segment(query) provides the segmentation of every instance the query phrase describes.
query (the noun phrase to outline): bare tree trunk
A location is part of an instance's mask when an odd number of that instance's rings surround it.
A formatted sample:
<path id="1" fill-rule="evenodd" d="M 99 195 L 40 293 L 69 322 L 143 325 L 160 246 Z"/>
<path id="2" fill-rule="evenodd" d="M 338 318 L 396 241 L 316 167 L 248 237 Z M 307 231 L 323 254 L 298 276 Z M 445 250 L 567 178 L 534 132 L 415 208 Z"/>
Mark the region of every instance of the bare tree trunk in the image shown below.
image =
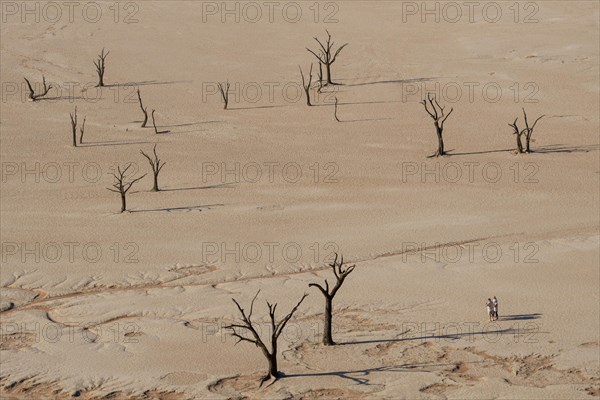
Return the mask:
<path id="1" fill-rule="evenodd" d="M 443 138 L 443 128 L 441 128 L 437 122 L 435 123 L 438 140 L 438 156 L 441 156 L 445 155 L 444 145 Z"/>
<path id="2" fill-rule="evenodd" d="M 70 114 L 72 133 L 72 143 L 73 147 L 77 147 L 77 107 L 75 107 L 74 113 Z"/>
<path id="3" fill-rule="evenodd" d="M 123 213 L 125 210 L 126 212 L 126 195 L 123 191 L 121 194 L 121 208 L 120 212 Z"/>
<path id="4" fill-rule="evenodd" d="M 436 157 L 445 155 L 445 151 L 444 147 L 443 136 L 444 124 L 447 119 L 453 112 L 453 107 L 447 115 L 445 112 L 445 108 L 439 105 L 434 96 L 433 99 L 429 93 L 426 100 L 421 101 L 421 104 L 423 104 L 428 115 L 433 119 L 436 130 L 436 134 L 438 139 L 438 152 L 428 157 Z M 428 101 L 431 107 L 431 111 L 428 106 Z"/>
<path id="5" fill-rule="evenodd" d="M 148 118 L 147 107 L 144 107 L 143 104 L 139 88 L 138 87 L 137 93 L 140 107 L 144 115 L 144 119 L 142 124 L 141 127 L 144 128 L 146 127 L 148 120 Z"/>
<path id="6" fill-rule="evenodd" d="M 343 256 L 338 264 L 338 254 L 336 253 L 334 262 L 329 265 L 333 270 L 336 280 L 336 285 L 330 290 L 329 282 L 325 279 L 324 286 L 316 283 L 310 283 L 308 287 L 315 287 L 321 291 L 325 299 L 325 308 L 324 323 L 323 342 L 324 345 L 336 345 L 332 337 L 332 324 L 333 300 L 337 292 L 340 288 L 349 274 L 353 271 L 355 267 L 354 265 L 346 268 L 344 266 Z"/>
<path id="7" fill-rule="evenodd" d="M 334 117 L 337 122 L 341 122 L 338 117 L 337 115 L 338 105 L 338 99 L 339 98 L 335 97 L 334 110 Z"/>
<path id="8" fill-rule="evenodd" d="M 325 317 L 324 322 L 323 345 L 335 345 L 332 336 L 332 316 L 333 308 L 332 301 L 333 303 L 333 298 L 329 296 L 325 296 Z"/>

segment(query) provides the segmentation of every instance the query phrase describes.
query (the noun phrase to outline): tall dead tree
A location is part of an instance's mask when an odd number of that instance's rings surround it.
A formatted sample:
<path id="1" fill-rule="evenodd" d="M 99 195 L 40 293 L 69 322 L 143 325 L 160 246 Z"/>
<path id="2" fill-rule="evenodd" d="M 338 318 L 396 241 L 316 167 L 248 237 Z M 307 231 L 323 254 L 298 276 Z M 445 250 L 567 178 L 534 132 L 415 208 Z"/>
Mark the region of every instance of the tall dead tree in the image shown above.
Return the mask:
<path id="1" fill-rule="evenodd" d="M 122 171 L 120 165 L 117 165 L 117 171 L 113 172 L 114 182 L 112 188 L 106 188 L 110 191 L 120 194 L 121 202 L 121 214 L 126 210 L 126 195 L 133 185 L 137 182 L 144 178 L 147 175 L 145 174 L 140 177 L 132 179 L 128 179 L 126 176 L 127 171 L 128 171 L 132 164 L 128 164 Z"/>
<path id="2" fill-rule="evenodd" d="M 336 294 L 344 282 L 347 276 L 355 269 L 355 265 L 344 268 L 343 266 L 344 262 L 342 256 L 338 264 L 338 255 L 336 252 L 335 256 L 335 260 L 329 265 L 333 270 L 336 280 L 335 286 L 331 290 L 327 280 L 325 280 L 325 286 L 315 283 L 309 284 L 309 287 L 315 287 L 319 289 L 325 298 L 325 315 L 324 326 L 323 345 L 336 345 L 332 337 L 332 323 L 333 301 Z"/>
<path id="3" fill-rule="evenodd" d="M 241 314 L 241 322 L 228 325 L 224 328 L 231 330 L 230 334 L 238 339 L 237 343 L 244 341 L 252 343 L 259 347 L 265 357 L 268 361 L 268 371 L 265 377 L 261 378 L 261 385 L 267 380 L 272 378 L 276 380 L 280 375 L 277 363 L 277 341 L 283 330 L 298 308 L 307 296 L 305 293 L 300 300 L 290 312 L 277 323 L 275 313 L 277 304 L 272 304 L 267 301 L 267 305 L 269 310 L 270 326 L 270 350 L 260 336 L 251 320 L 252 316 L 254 303 L 260 291 L 260 289 L 252 300 L 248 314 L 245 311 L 235 299 L 232 299 Z M 243 336 L 240 330 L 249 333 L 249 337 Z"/>
<path id="4" fill-rule="evenodd" d="M 438 152 L 429 157 L 436 157 L 445 155 L 443 136 L 444 123 L 453 111 L 453 107 L 448 114 L 445 114 L 445 107 L 441 107 L 434 95 L 433 99 L 429 93 L 426 100 L 420 101 L 424 106 L 426 111 L 431 117 L 434 121 L 434 123 L 438 140 Z M 427 104 L 427 99 L 431 106 L 432 110 L 430 111 Z"/>
<path id="5" fill-rule="evenodd" d="M 155 109 L 153 109 L 151 114 L 153 126 L 154 128 L 155 134 L 165 134 L 170 132 L 169 130 L 161 131 L 158 130 L 155 119 Z"/>
<path id="6" fill-rule="evenodd" d="M 77 107 L 75 107 L 74 113 L 70 113 L 70 118 L 72 133 L 72 143 L 73 147 L 77 147 L 77 125 L 78 121 L 77 112 Z"/>
<path id="7" fill-rule="evenodd" d="M 321 42 L 316 36 L 314 39 L 318 44 L 320 48 L 318 53 L 308 48 L 305 49 L 310 52 L 321 64 L 325 66 L 327 74 L 327 84 L 333 85 L 335 84 L 332 79 L 331 66 L 336 61 L 337 57 L 340 53 L 349 43 L 345 43 L 336 50 L 334 50 L 335 42 L 332 41 L 331 34 L 326 30 L 328 36 L 325 43 Z"/>
<path id="8" fill-rule="evenodd" d="M 87 117 L 85 115 L 84 118 L 81 128 L 80 126 L 80 132 L 79 143 L 82 144 L 83 142 L 83 138 L 85 130 L 85 125 Z"/>
<path id="9" fill-rule="evenodd" d="M 140 91 L 138 87 L 137 92 L 137 94 L 139 102 L 140 107 L 144 115 L 144 119 L 141 126 L 143 128 L 145 128 L 147 124 L 148 120 L 148 118 L 147 107 L 144 107 L 141 97 Z"/>
<path id="10" fill-rule="evenodd" d="M 96 70 L 98 77 L 98 83 L 95 87 L 103 87 L 104 85 L 105 64 L 105 60 L 107 56 L 108 56 L 110 52 L 105 53 L 105 51 L 103 47 L 101 54 L 98 55 L 98 59 L 93 61 L 95 66 L 96 66 Z"/>
<path id="11" fill-rule="evenodd" d="M 156 143 L 153 149 L 153 157 L 150 156 L 144 152 L 145 151 L 140 150 L 141 154 L 147 159 L 151 167 L 153 174 L 153 187 L 151 191 L 156 192 L 160 191 L 158 183 L 158 177 L 160 172 L 165 164 L 165 162 L 163 162 L 158 158 L 156 150 Z"/>
<path id="12" fill-rule="evenodd" d="M 312 74 L 313 64 L 311 63 L 310 69 L 308 77 L 308 81 L 306 81 L 305 77 L 302 70 L 300 66 L 299 67 L 302 79 L 302 85 L 305 92 L 307 105 L 312 107 L 310 96 L 310 90 L 312 82 Z"/>
<path id="13" fill-rule="evenodd" d="M 27 84 L 30 93 L 29 94 L 29 99 L 33 101 L 35 101 L 47 95 L 50 90 L 52 89 L 52 85 L 47 85 L 46 83 L 45 76 L 43 76 L 43 89 L 41 93 L 37 94 L 35 92 L 30 82 L 27 78 L 24 78 Z"/>
<path id="14" fill-rule="evenodd" d="M 530 145 L 532 140 L 532 135 L 535 127 L 538 121 L 544 117 L 546 115 L 542 115 L 536 119 L 531 127 L 529 127 L 527 116 L 527 115 L 524 108 L 523 107 L 523 111 L 526 128 L 525 127 L 526 131 L 525 137 L 526 141 L 525 150 L 526 153 L 530 153 L 531 149 Z"/>
<path id="15" fill-rule="evenodd" d="M 228 81 L 224 84 L 223 84 L 219 82 L 217 84 L 222 97 L 222 99 L 224 103 L 224 107 L 225 111 L 228 108 L 229 94 L 230 85 Z"/>
<path id="16" fill-rule="evenodd" d="M 507 124 L 513 128 L 513 132 L 516 136 L 517 144 L 517 153 L 531 153 L 531 147 L 532 135 L 537 122 L 546 115 L 543 115 L 536 119 L 531 127 L 529 125 L 527 115 L 525 109 L 523 108 L 523 112 L 525 125 L 524 129 L 520 130 L 517 124 L 518 116 L 512 124 Z M 523 136 L 525 139 L 525 145 L 523 145 L 522 138 Z"/>

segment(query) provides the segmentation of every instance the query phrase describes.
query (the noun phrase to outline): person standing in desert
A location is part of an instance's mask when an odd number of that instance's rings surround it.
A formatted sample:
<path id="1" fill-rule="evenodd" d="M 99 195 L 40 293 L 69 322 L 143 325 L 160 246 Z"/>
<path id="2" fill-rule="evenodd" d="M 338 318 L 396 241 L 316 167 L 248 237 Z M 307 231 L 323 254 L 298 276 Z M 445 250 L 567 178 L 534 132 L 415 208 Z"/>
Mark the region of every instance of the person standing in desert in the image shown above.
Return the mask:
<path id="1" fill-rule="evenodd" d="M 493 304 L 491 299 L 489 298 L 488 297 L 486 304 L 486 306 L 488 314 L 489 321 L 492 322 L 493 320 Z"/>
<path id="2" fill-rule="evenodd" d="M 494 319 L 497 320 L 498 320 L 498 301 L 495 295 L 492 300 L 493 308 Z"/>

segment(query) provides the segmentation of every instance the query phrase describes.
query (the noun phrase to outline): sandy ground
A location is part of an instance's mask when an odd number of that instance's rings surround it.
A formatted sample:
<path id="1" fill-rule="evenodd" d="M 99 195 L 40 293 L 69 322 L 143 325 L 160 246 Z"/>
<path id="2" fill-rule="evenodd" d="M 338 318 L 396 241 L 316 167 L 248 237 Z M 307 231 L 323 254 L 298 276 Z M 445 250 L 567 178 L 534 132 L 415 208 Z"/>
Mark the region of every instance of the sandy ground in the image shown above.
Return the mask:
<path id="1" fill-rule="evenodd" d="M 1 398 L 227 398 L 478 398 L 591 398 L 600 396 L 599 312 L 599 7 L 596 1 L 519 3 L 518 16 L 510 3 L 498 2 L 503 15 L 493 24 L 481 8 L 453 23 L 447 20 L 455 15 L 441 3 L 439 23 L 400 2 L 338 2 L 311 8 L 312 3 L 296 2 L 303 15 L 294 23 L 290 3 L 279 3 L 270 22 L 266 4 L 257 23 L 248 4 L 238 3 L 240 21 L 221 21 L 220 3 L 149 1 L 118 5 L 118 16 L 108 3 L 94 3 L 104 12 L 97 23 L 83 17 L 82 7 L 52 23 L 47 3 L 39 2 L 40 22 L 11 2 L 3 1 L 1 29 L 2 87 L 0 153 L 2 160 L 1 230 L 2 236 L 0 378 Z M 278 316 L 288 311 L 304 292 L 310 293 L 280 340 L 280 368 L 285 377 L 267 387 L 257 388 L 266 364 L 258 348 L 228 336 L 222 327 L 237 318 L 232 296 L 246 305 L 260 288 L 254 319 L 266 330 L 267 300 L 279 303 Z M 299 63 L 305 72 L 313 60 L 305 49 L 328 28 L 337 44 L 349 42 L 332 69 L 338 85 L 313 94 L 315 106 L 309 109 L 299 95 Z M 321 346 L 323 297 L 307 284 L 334 278 L 326 264 L 335 250 L 357 266 L 335 298 L 335 347 Z M 166 164 L 160 178 L 163 192 L 151 193 L 151 178 L 147 176 L 128 193 L 129 213 L 119 214 L 119 196 L 108 191 L 114 166 L 132 162 L 137 176 L 150 171 L 139 150 L 151 151 L 153 144 Z M 438 91 L 439 102 L 455 110 L 446 123 L 447 158 L 426 158 L 436 147 L 433 123 L 418 102 L 429 91 Z M 532 154 L 516 155 L 510 126 L 525 106 L 531 120 L 545 113 L 535 130 Z M 42 73 L 54 86 L 47 100 L 28 102 L 24 76 L 40 85 Z M 86 124 L 84 145 L 73 149 L 68 115 L 75 107 Z M 146 106 L 153 109 L 161 134 L 140 127 L 141 112 L 134 93 L 139 86 Z M 106 87 L 98 92 L 92 61 L 104 46 L 108 49 Z M 483 302 L 494 294 L 500 299 L 500 320 L 488 324 Z M 228 80 L 235 91 L 225 112 L 215 82 Z M 339 98 L 339 123 L 333 119 L 333 97 Z"/>

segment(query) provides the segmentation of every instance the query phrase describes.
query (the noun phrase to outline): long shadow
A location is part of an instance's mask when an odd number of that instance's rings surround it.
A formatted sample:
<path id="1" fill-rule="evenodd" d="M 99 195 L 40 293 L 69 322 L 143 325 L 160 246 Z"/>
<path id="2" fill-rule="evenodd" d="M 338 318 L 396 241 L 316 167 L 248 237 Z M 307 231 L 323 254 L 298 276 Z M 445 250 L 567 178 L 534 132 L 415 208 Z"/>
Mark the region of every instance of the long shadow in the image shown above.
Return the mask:
<path id="1" fill-rule="evenodd" d="M 585 153 L 598 150 L 600 149 L 600 144 L 587 145 L 579 146 L 568 146 L 566 145 L 558 144 L 556 145 L 549 145 L 544 147 L 536 148 L 534 147 L 531 152 L 532 153 L 578 153 L 585 152 Z"/>
<path id="2" fill-rule="evenodd" d="M 397 103 L 401 103 L 401 101 L 393 100 L 391 101 L 376 101 L 354 102 L 338 102 L 338 106 L 345 105 L 352 105 L 371 104 L 376 104 Z M 313 104 L 314 107 L 333 107 L 335 103 L 325 103 L 323 104 Z"/>
<path id="3" fill-rule="evenodd" d="M 108 142 L 102 142 L 84 143 L 77 146 L 80 147 L 102 147 L 117 146 L 124 145 L 143 144 L 154 143 L 152 142 L 147 141 L 125 142 L 115 141 L 112 141 Z"/>
<path id="4" fill-rule="evenodd" d="M 537 319 L 541 318 L 543 314 L 539 313 L 532 313 L 530 314 L 524 314 L 508 315 L 499 317 L 499 320 L 508 321 L 518 320 L 516 321 L 524 320 L 530 320 Z"/>
<path id="5" fill-rule="evenodd" d="M 336 376 L 343 379 L 347 379 L 360 385 L 371 385 L 370 381 L 367 377 L 373 373 L 380 372 L 436 372 L 431 368 L 440 367 L 455 367 L 456 363 L 438 364 L 418 363 L 416 364 L 406 364 L 391 366 L 385 366 L 366 369 L 347 370 L 341 371 L 289 374 L 281 373 L 281 379 L 304 377 L 313 377 Z"/>
<path id="6" fill-rule="evenodd" d="M 226 184 L 222 184 L 206 186 L 194 187 L 181 188 L 167 189 L 162 189 L 159 191 L 168 192 L 177 191 L 198 190 L 212 189 L 221 188 L 231 188 L 235 187 L 231 184 L 227 183 Z"/>
<path id="7" fill-rule="evenodd" d="M 49 101 L 68 100 L 84 100 L 84 97 L 78 96 L 60 96 L 58 97 L 49 97 L 39 98 L 35 101 Z"/>
<path id="8" fill-rule="evenodd" d="M 446 154 L 450 156 L 472 155 L 485 154 L 495 153 L 510 152 L 515 151 L 515 149 L 498 149 L 500 150 L 495 150 L 479 151 L 471 152 L 453 153 L 453 150 L 446 151 Z"/>
<path id="9" fill-rule="evenodd" d="M 398 83 L 402 84 L 407 83 L 412 83 L 432 81 L 432 80 L 439 79 L 439 77 L 433 77 L 431 78 L 417 78 L 409 79 L 389 80 L 385 80 L 369 82 L 360 83 L 352 84 L 344 84 L 344 86 L 352 87 L 359 86 L 371 85 L 380 84 L 385 84 Z"/>
<path id="10" fill-rule="evenodd" d="M 270 105 L 266 106 L 262 106 L 248 107 L 244 107 L 228 108 L 227 110 L 235 111 L 236 110 L 243 110 L 258 109 L 262 109 L 277 108 L 286 107 L 286 105 Z"/>
<path id="11" fill-rule="evenodd" d="M 151 80 L 149 81 L 130 82 L 124 83 L 107 84 L 103 86 L 106 87 L 131 87 L 136 86 L 157 85 L 163 85 L 183 83 L 192 83 L 192 81 L 163 81 Z"/>
<path id="12" fill-rule="evenodd" d="M 490 330 L 475 332 L 460 332 L 453 334 L 411 337 L 405 337 L 393 339 L 379 339 L 337 343 L 341 345 L 370 344 L 375 343 L 389 343 L 409 341 L 420 340 L 449 339 L 456 340 L 467 337 L 486 335 L 492 335 L 501 334 L 499 335 L 509 334 L 513 335 L 518 334 L 524 334 L 528 331 L 523 329 L 505 328 L 507 329 L 495 330 Z M 548 332 L 542 332 L 536 331 L 535 334 L 544 333 L 550 333 Z"/>
<path id="13" fill-rule="evenodd" d="M 377 121 L 390 120 L 393 118 L 365 118 L 367 119 L 363 119 L 345 120 L 340 120 L 340 122 L 345 123 L 359 122 L 372 121 Z"/>
<path id="14" fill-rule="evenodd" d="M 170 125 L 157 125 L 157 128 L 167 128 L 186 127 L 193 126 L 211 123 L 221 123 L 224 121 L 212 120 L 210 121 L 202 121 L 191 123 L 180 124 Z M 135 122 L 139 122 L 137 121 L 132 121 Z M 138 121 L 141 122 L 143 121 Z"/>
<path id="15" fill-rule="evenodd" d="M 214 204 L 210 205 L 189 206 L 183 207 L 173 207 L 157 209 L 137 210 L 129 210 L 130 213 L 153 212 L 184 212 L 201 211 L 205 209 L 209 210 L 215 207 L 223 207 L 225 204 Z"/>

